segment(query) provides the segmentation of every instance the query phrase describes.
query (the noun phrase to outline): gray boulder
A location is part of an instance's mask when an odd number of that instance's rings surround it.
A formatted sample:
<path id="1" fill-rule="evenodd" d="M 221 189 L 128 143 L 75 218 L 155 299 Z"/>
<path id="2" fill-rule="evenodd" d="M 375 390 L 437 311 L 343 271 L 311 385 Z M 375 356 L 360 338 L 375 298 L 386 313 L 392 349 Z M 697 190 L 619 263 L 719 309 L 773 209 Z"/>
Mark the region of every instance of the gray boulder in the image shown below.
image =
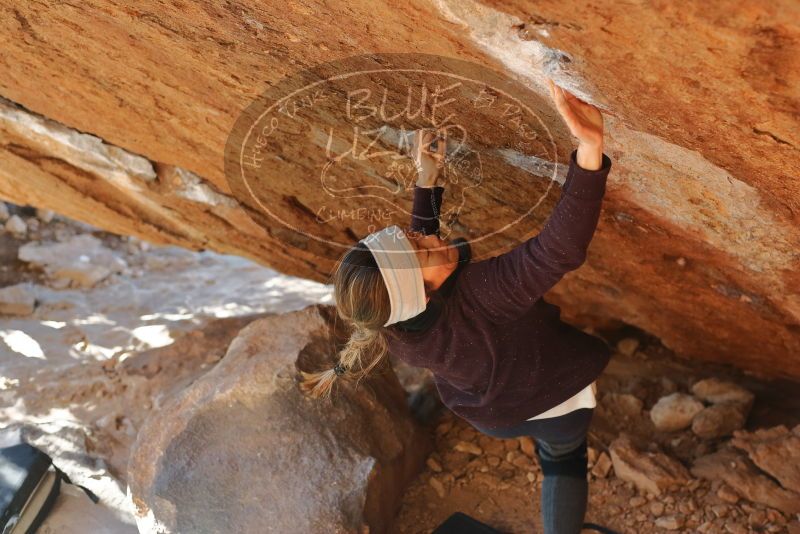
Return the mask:
<path id="1" fill-rule="evenodd" d="M 363 380 L 357 388 L 348 383 L 339 387 L 331 402 L 306 398 L 295 381 L 299 368 L 306 371 L 333 365 L 334 347 L 344 339 L 344 332 L 332 330 L 336 310 L 326 306 L 311 306 L 299 311 L 269 317 L 249 323 L 234 340 L 218 366 L 169 400 L 145 422 L 138 435 L 129 462 L 129 495 L 135 505 L 139 531 L 164 533 L 277 532 L 329 533 L 334 532 L 387 532 L 400 502 L 405 487 L 422 467 L 431 447 L 430 436 L 411 419 L 402 387 L 387 362 L 381 372 Z"/>

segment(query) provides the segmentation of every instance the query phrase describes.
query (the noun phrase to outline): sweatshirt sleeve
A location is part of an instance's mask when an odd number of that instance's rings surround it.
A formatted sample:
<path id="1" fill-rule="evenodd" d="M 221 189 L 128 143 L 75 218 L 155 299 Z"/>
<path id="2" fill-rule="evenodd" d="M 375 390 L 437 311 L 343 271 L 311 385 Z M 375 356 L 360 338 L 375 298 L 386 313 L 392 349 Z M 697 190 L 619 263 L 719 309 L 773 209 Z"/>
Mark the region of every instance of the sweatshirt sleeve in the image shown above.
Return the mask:
<path id="1" fill-rule="evenodd" d="M 410 228 L 413 231 L 420 232 L 426 235 L 439 234 L 439 212 L 441 204 L 444 186 L 424 187 L 420 187 L 415 185 Z"/>
<path id="2" fill-rule="evenodd" d="M 515 319 L 527 310 L 568 272 L 576 269 L 584 263 L 589 245 L 597 226 L 611 161 L 607 155 L 603 153 L 601 169 L 593 171 L 583 169 L 577 165 L 576 158 L 577 150 L 572 150 L 567 177 L 560 197 L 552 213 L 539 233 L 504 254 L 469 264 L 461 275 L 463 286 L 474 306 L 482 310 L 494 321 L 501 322 Z"/>

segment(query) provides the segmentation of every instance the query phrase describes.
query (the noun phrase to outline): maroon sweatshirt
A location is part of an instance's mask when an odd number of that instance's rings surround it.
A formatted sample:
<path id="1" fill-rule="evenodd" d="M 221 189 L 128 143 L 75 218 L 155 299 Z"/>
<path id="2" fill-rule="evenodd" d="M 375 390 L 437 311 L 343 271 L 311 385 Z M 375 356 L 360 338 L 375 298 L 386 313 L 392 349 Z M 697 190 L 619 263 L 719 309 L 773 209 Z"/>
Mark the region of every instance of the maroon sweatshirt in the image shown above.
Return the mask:
<path id="1" fill-rule="evenodd" d="M 390 354 L 411 365 L 431 369 L 441 400 L 454 413 L 479 427 L 495 429 L 514 426 L 563 402 L 587 386 L 599 376 L 609 361 L 611 351 L 605 342 L 560 320 L 560 308 L 547 302 L 541 297 L 567 273 L 582 265 L 597 224 L 611 160 L 603 153 L 601 170 L 583 170 L 576 162 L 577 150 L 573 150 L 565 183 L 559 200 L 540 233 L 503 254 L 480 261 L 470 262 L 469 245 L 462 239 L 459 244 L 459 266 L 432 296 L 425 311 L 410 319 L 385 327 Z M 439 232 L 438 216 L 443 187 L 415 188 L 411 228 L 426 234 Z"/>

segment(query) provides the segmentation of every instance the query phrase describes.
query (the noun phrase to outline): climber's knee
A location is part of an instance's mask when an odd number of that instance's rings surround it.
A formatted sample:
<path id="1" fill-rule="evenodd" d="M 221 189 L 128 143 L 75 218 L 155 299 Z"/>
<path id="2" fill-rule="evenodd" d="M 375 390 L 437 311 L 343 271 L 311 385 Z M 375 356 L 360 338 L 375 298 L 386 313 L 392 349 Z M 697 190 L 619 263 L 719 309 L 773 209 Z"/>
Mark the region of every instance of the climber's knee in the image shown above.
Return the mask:
<path id="1" fill-rule="evenodd" d="M 562 455 L 553 455 L 544 450 L 542 450 L 537 441 L 536 452 L 539 459 L 541 468 L 544 476 L 569 476 L 581 478 L 586 478 L 588 469 L 587 442 L 585 438 L 578 447 L 567 453 Z"/>

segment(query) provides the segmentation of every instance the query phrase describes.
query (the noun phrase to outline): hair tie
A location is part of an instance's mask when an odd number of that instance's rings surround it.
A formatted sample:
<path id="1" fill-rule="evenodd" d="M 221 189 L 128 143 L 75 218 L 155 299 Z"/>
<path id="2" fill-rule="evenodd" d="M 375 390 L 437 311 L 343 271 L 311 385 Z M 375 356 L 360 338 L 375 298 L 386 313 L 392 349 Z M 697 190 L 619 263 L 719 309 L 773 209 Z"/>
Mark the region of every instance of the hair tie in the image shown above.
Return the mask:
<path id="1" fill-rule="evenodd" d="M 334 372 L 339 376 L 343 375 L 346 371 L 347 367 L 342 365 L 341 363 L 337 363 L 334 367 Z"/>

